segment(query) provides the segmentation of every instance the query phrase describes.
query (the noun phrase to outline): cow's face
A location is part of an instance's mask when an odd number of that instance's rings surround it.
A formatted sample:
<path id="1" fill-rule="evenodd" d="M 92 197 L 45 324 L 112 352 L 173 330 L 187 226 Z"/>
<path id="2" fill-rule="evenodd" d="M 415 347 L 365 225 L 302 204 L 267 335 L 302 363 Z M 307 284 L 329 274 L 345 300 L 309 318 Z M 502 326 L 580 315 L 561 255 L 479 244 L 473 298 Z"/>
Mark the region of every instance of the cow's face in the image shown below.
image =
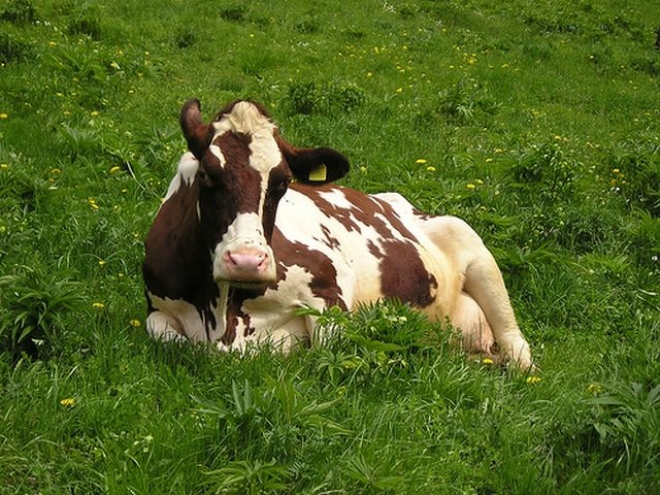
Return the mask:
<path id="1" fill-rule="evenodd" d="M 181 125 L 190 150 L 199 162 L 195 183 L 198 191 L 198 213 L 203 239 L 211 253 L 214 279 L 219 282 L 229 282 L 237 286 L 257 286 L 276 281 L 276 262 L 270 244 L 278 204 L 293 177 L 307 183 L 323 183 L 342 177 L 349 169 L 348 161 L 336 151 L 327 148 L 311 149 L 295 148 L 281 138 L 275 125 L 259 105 L 245 101 L 234 102 L 219 113 L 210 124 L 202 124 L 198 100 L 190 100 L 184 105 L 181 115 Z"/>

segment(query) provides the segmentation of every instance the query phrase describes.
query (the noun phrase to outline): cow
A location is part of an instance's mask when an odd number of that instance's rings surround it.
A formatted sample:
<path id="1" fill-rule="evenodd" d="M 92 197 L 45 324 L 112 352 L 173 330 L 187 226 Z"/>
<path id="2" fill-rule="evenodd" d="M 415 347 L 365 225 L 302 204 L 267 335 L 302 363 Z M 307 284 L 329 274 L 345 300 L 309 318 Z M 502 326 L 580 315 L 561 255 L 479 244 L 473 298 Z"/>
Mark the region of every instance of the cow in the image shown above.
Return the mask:
<path id="1" fill-rule="evenodd" d="M 420 212 L 398 193 L 367 194 L 332 183 L 349 172 L 349 162 L 343 154 L 331 148 L 297 148 L 285 140 L 261 104 L 241 99 L 228 105 L 208 123 L 203 123 L 199 101 L 191 98 L 181 109 L 180 124 L 188 145 L 146 238 L 143 271 L 148 304 L 147 333 L 160 340 L 186 339 L 214 343 L 219 349 L 244 351 L 266 343 L 286 352 L 299 343 L 323 342 L 323 328 L 315 325 L 319 312 L 335 305 L 348 312 L 357 306 L 393 297 L 420 309 L 433 320 L 447 321 L 461 332 L 466 350 L 507 360 L 526 370 L 533 366 L 529 346 L 519 328 L 498 265 L 478 234 L 462 220 L 449 216 L 434 216 Z"/>

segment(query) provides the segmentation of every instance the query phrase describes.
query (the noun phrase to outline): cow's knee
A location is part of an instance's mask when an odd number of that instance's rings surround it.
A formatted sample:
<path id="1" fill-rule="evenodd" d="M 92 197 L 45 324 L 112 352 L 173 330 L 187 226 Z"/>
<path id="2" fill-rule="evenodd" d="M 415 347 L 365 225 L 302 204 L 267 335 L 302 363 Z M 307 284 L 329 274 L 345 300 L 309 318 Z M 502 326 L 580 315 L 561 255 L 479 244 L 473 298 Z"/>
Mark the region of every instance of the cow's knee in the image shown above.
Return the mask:
<path id="1" fill-rule="evenodd" d="M 180 323 L 174 318 L 161 311 L 154 311 L 147 316 L 146 325 L 147 332 L 153 339 L 164 341 L 176 341 L 185 340 L 183 334 L 183 330 Z"/>

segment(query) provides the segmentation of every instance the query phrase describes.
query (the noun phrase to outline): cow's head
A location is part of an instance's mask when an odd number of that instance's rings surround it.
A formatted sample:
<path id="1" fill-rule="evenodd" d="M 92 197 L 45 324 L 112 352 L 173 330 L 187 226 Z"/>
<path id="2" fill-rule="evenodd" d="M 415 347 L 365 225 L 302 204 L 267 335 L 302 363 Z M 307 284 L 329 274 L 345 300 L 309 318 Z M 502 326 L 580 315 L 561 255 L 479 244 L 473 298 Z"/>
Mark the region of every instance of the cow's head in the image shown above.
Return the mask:
<path id="1" fill-rule="evenodd" d="M 195 183 L 198 191 L 198 212 L 203 236 L 213 260 L 213 276 L 216 281 L 226 281 L 238 286 L 254 286 L 276 281 L 276 264 L 270 244 L 278 204 L 293 178 L 303 183 L 320 184 L 335 180 L 345 175 L 350 167 L 347 159 L 337 151 L 326 148 L 295 148 L 283 139 L 263 108 L 257 104 L 246 101 L 236 101 L 217 114 L 212 123 L 204 124 L 201 118 L 199 101 L 194 99 L 184 103 L 181 114 L 181 126 L 190 150 L 199 162 Z"/>

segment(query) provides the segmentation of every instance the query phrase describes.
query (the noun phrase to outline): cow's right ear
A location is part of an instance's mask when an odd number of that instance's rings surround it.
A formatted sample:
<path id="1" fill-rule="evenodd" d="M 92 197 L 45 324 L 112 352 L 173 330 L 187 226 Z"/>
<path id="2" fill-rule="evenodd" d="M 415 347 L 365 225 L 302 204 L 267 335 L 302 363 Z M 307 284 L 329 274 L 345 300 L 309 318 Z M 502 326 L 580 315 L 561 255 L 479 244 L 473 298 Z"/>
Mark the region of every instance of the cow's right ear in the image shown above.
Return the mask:
<path id="1" fill-rule="evenodd" d="M 198 99 L 190 99 L 182 107 L 180 118 L 180 122 L 183 133 L 188 144 L 188 148 L 198 160 L 201 160 L 206 150 L 210 146 L 213 136 L 213 129 L 211 125 L 202 123 L 200 103 Z"/>
<path id="2" fill-rule="evenodd" d="M 339 179 L 348 173 L 350 166 L 348 159 L 338 151 L 330 148 L 296 148 L 278 135 L 277 136 L 277 141 L 281 151 L 286 159 L 295 178 L 300 182 L 315 185 L 325 184 Z"/>

